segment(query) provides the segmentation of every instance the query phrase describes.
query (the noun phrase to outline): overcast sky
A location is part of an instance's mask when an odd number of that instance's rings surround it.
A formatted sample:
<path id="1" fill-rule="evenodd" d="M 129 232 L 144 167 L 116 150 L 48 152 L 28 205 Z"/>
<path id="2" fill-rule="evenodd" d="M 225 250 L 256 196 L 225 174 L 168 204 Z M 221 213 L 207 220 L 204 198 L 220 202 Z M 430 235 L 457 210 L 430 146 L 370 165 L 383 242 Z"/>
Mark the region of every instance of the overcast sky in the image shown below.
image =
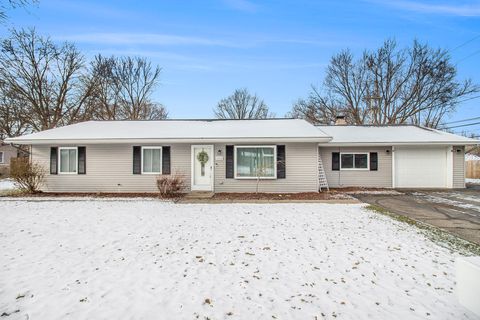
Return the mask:
<path id="1" fill-rule="evenodd" d="M 9 24 L 1 28 L 4 35 L 8 27 L 36 27 L 39 32 L 55 39 L 73 41 L 90 57 L 98 53 L 107 54 L 145 56 L 162 67 L 161 84 L 155 94 L 155 99 L 167 106 L 171 118 L 207 118 L 213 116 L 212 109 L 220 99 L 232 93 L 234 89 L 244 87 L 258 94 L 278 116 L 284 116 L 296 99 L 307 96 L 311 84 L 321 84 L 326 66 L 331 56 L 344 48 L 349 48 L 359 55 L 364 49 L 376 48 L 387 38 L 395 38 L 401 46 L 408 45 L 416 38 L 433 46 L 452 49 L 452 58 L 458 65 L 460 79 L 469 77 L 480 84 L 480 1 L 396 1 L 392 0 L 336 1 L 293 0 L 277 1 L 223 0 L 185 1 L 166 0 L 160 1 L 86 1 L 40 0 L 37 5 L 11 12 Z M 480 116 L 480 98 L 462 104 L 451 120 Z M 480 125 L 465 129 L 480 133 Z"/>

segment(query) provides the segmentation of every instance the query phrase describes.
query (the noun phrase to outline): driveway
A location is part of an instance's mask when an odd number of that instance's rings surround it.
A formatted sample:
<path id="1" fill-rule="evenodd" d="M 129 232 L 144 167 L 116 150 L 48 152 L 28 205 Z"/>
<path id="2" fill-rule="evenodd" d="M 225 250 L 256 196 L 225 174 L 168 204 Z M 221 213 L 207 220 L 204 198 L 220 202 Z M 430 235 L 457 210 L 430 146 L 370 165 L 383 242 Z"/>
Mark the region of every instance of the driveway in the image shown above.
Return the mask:
<path id="1" fill-rule="evenodd" d="M 360 200 L 367 203 L 377 205 L 386 209 L 391 212 L 409 217 L 438 227 L 469 241 L 480 244 L 480 185 L 472 185 L 464 190 L 424 191 L 413 190 L 405 191 L 398 195 L 380 195 L 370 194 L 354 195 Z"/>

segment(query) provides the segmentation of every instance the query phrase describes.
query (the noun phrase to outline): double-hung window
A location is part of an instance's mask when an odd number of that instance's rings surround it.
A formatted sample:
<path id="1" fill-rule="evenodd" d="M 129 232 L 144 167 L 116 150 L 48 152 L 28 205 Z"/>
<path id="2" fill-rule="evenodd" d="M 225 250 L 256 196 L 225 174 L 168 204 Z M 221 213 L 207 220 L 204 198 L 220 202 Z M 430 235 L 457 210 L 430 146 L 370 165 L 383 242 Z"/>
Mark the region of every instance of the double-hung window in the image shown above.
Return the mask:
<path id="1" fill-rule="evenodd" d="M 263 179 L 276 179 L 276 146 L 235 146 L 235 178 L 240 179 L 256 178 Z"/>
<path id="2" fill-rule="evenodd" d="M 142 174 L 161 174 L 162 154 L 162 147 L 142 147 Z"/>
<path id="3" fill-rule="evenodd" d="M 60 147 L 59 150 L 59 173 L 62 174 L 77 174 L 78 164 L 78 152 L 77 147 Z"/>
<path id="4" fill-rule="evenodd" d="M 343 170 L 369 170 L 369 154 L 367 153 L 341 153 L 340 156 L 340 169 Z"/>
<path id="5" fill-rule="evenodd" d="M 0 152 L 0 164 L 3 164 L 4 162 L 4 152 Z"/>

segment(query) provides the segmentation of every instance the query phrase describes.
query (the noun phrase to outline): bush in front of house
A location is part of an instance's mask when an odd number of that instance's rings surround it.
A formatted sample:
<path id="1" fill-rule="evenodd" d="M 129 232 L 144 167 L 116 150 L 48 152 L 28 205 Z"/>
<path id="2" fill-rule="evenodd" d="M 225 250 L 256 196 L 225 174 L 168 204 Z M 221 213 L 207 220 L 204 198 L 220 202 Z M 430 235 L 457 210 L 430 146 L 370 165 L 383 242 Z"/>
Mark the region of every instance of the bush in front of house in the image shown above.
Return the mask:
<path id="1" fill-rule="evenodd" d="M 17 187 L 23 192 L 34 193 L 38 192 L 42 184 L 43 184 L 46 172 L 43 166 L 39 164 L 34 162 L 30 162 L 28 158 L 17 158 L 11 160 L 10 167 L 10 177 L 14 182 Z"/>
<path id="2" fill-rule="evenodd" d="M 177 196 L 182 193 L 185 189 L 186 185 L 185 179 L 183 175 L 176 173 L 169 175 L 162 175 L 157 178 L 157 187 L 160 193 L 160 197 L 173 197 Z"/>

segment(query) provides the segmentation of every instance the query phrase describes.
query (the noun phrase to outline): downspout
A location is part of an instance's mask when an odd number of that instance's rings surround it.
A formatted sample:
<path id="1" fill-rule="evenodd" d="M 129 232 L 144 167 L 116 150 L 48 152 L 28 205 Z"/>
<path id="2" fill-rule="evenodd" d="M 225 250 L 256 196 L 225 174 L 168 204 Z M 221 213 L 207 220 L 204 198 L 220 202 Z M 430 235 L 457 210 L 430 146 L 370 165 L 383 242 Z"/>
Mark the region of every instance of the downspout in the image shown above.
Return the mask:
<path id="1" fill-rule="evenodd" d="M 320 152 L 320 148 L 319 144 L 317 144 L 315 145 L 316 151 L 316 156 L 317 154 L 316 161 L 317 171 L 316 188 L 317 191 L 320 192 L 320 187 L 319 174 L 319 166 Z"/>
<path id="2" fill-rule="evenodd" d="M 395 189 L 396 185 L 395 177 L 396 173 L 395 162 L 395 146 L 393 146 L 391 147 L 392 153 L 392 162 L 391 160 L 392 166 L 392 189 Z"/>
<path id="3" fill-rule="evenodd" d="M 454 164 L 454 146 L 448 146 L 446 152 L 446 158 L 447 156 L 446 163 L 447 166 L 446 171 L 446 187 L 449 188 L 453 188 L 453 184 Z"/>
<path id="4" fill-rule="evenodd" d="M 340 188 L 342 187 L 341 178 L 341 147 L 338 147 L 339 158 L 339 162 L 338 179 L 338 184 Z"/>

